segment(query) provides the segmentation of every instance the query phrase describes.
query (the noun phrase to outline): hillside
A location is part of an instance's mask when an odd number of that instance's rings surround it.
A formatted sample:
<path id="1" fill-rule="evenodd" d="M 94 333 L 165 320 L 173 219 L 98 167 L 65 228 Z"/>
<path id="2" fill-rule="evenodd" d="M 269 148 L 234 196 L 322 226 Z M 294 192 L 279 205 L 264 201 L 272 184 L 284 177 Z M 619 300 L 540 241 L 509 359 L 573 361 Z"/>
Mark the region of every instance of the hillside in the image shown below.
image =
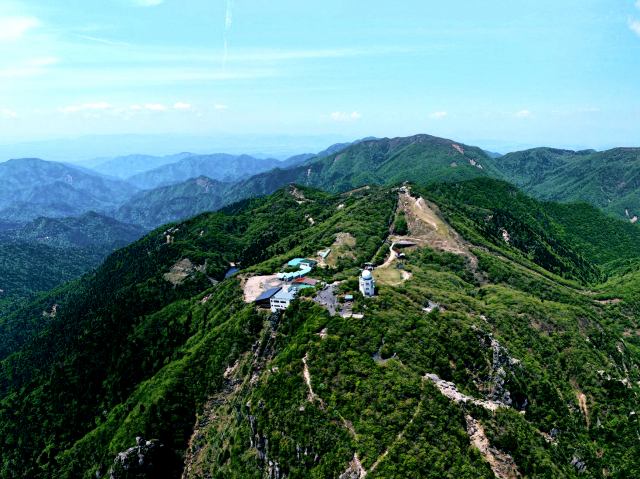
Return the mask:
<path id="1" fill-rule="evenodd" d="M 96 213 L 91 212 L 79 217 L 55 219 L 47 218 L 39 218 L 18 228 L 0 233 L 0 316 L 18 303 L 32 299 L 35 294 L 49 290 L 78 277 L 98 265 L 113 251 L 129 244 L 142 236 L 145 232 L 141 228 L 123 223 Z"/>
<path id="2" fill-rule="evenodd" d="M 375 139 L 362 141 L 331 155 L 298 167 L 285 170 L 277 170 L 257 175 L 237 185 L 231 194 L 237 196 L 253 191 L 257 194 L 267 194 L 288 183 L 294 183 L 312 186 L 335 192 L 343 191 L 368 184 L 391 185 L 406 181 L 424 184 L 440 181 L 457 181 L 498 173 L 493 170 L 491 160 L 481 149 L 465 145 L 448 140 L 427 135 L 417 135 L 412 137 L 387 139 Z"/>
<path id="3" fill-rule="evenodd" d="M 136 224 L 151 229 L 167 223 L 186 219 L 208 211 L 214 211 L 229 203 L 228 192 L 233 184 L 221 182 L 204 177 L 199 177 L 177 184 L 158 188 L 141 192 L 135 195 L 116 210 L 114 216 L 121 221 Z"/>
<path id="4" fill-rule="evenodd" d="M 591 150 L 582 151 L 558 150 L 547 148 L 539 148 L 520 152 L 511 153 L 493 161 L 495 168 L 501 172 L 507 180 L 521 187 L 527 192 L 537 197 L 557 201 L 585 201 L 616 216 L 631 219 L 640 214 L 640 195 L 637 190 L 640 183 L 640 148 L 620 148 L 599 152 Z"/>
<path id="5" fill-rule="evenodd" d="M 51 217 L 77 216 L 92 210 L 103 212 L 108 210 L 126 199 L 136 192 L 136 188 L 123 181 L 104 177 L 96 173 L 91 173 L 86 170 L 61 163 L 49 162 L 37 159 L 20 159 L 0 163 L 0 219 L 7 222 L 23 223 L 42 216 Z"/>
<path id="6" fill-rule="evenodd" d="M 55 218 L 38 218 L 18 228 L 4 234 L 0 233 L 0 240 L 10 240 L 45 244 L 51 246 L 66 248 L 71 247 L 105 249 L 112 251 L 129 244 L 144 235 L 144 229 L 134 225 L 120 222 L 107 216 L 93 212 L 89 212 L 79 217 Z"/>
<path id="7" fill-rule="evenodd" d="M 194 178 L 204 176 L 222 182 L 233 182 L 271 169 L 279 165 L 280 161 L 273 159 L 260 159 L 245 155 L 211 154 L 213 155 L 199 155 L 189 156 L 174 163 L 166 164 L 152 170 L 128 177 L 128 182 L 142 189 L 151 189 L 178 183 Z"/>
<path id="8" fill-rule="evenodd" d="M 96 159 L 89 163 L 91 169 L 105 175 L 116 177 L 121 179 L 125 179 L 135 175 L 143 173 L 162 166 L 179 161 L 190 156 L 194 156 L 194 154 L 185 152 L 171 155 L 161 156 L 134 154 L 106 159 Z"/>
<path id="9" fill-rule="evenodd" d="M 639 241 L 637 227 L 607 217 L 593 208 L 579 208 L 571 218 L 564 208 L 530 199 L 504 183 L 481 178 L 468 182 L 396 189 L 370 187 L 335 195 L 295 186 L 158 230 L 110 256 L 97 271 L 6 317 L 0 323 L 0 477 L 110 477 L 179 477 L 185 463 L 185 477 L 469 477 L 636 477 L 640 472 L 636 415 L 640 376 L 640 349 L 637 294 L 615 297 L 618 279 L 630 271 L 610 268 L 610 259 Z M 272 315 L 243 302 L 243 290 L 295 257 L 313 256 L 324 248 L 332 248 L 324 267 L 312 273 L 338 293 L 355 292 L 360 265 L 373 259 L 379 294 L 372 299 L 357 295 L 350 310 L 331 316 L 311 289 L 281 315 Z M 612 238 L 573 231 L 575 225 L 605 222 Z M 242 265 L 241 276 L 222 280 L 231 261 Z M 415 244 L 409 248 L 389 255 L 389 242 Z M 627 252 L 628 265 L 638 260 L 633 251 Z"/>

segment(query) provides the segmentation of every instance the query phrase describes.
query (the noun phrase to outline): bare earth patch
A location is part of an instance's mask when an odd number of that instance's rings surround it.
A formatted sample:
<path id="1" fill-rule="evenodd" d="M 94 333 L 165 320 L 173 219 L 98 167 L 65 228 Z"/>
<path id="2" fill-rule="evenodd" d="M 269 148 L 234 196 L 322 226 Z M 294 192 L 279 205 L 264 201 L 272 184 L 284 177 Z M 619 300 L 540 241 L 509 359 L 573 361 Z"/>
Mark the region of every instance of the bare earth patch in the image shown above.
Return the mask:
<path id="1" fill-rule="evenodd" d="M 171 268 L 169 272 L 163 275 L 164 279 L 174 285 L 178 285 L 182 283 L 191 275 L 196 271 L 202 271 L 204 267 L 199 267 L 194 265 L 187 257 L 175 263 Z"/>
<path id="2" fill-rule="evenodd" d="M 394 286 L 400 285 L 411 278 L 411 272 L 396 268 L 400 246 L 414 244 L 405 249 L 424 247 L 429 247 L 433 249 L 464 256 L 468 259 L 473 271 L 477 269 L 478 260 L 458 233 L 449 226 L 440 216 L 437 206 L 420 198 L 414 198 L 406 191 L 400 191 L 398 202 L 398 210 L 404 212 L 408 228 L 408 234 L 404 236 L 392 235 L 388 238 L 391 242 L 390 253 L 384 263 L 375 270 L 374 275 L 379 284 Z"/>
<path id="3" fill-rule="evenodd" d="M 496 477 L 500 479 L 515 479 L 521 477 L 514 460 L 511 456 L 491 446 L 487 437 L 480 423 L 469 415 L 466 415 L 467 431 L 469 435 L 471 444 L 477 449 L 489 464 Z"/>
<path id="4" fill-rule="evenodd" d="M 274 287 L 280 286 L 282 282 L 278 280 L 276 275 L 268 275 L 264 276 L 253 276 L 246 279 L 243 284 L 244 300 L 247 303 L 251 303 L 255 301 L 262 292 Z"/>
<path id="5" fill-rule="evenodd" d="M 454 402 L 459 404 L 464 403 L 470 403 L 484 408 L 493 412 L 502 407 L 509 407 L 497 401 L 477 399 L 462 393 L 458 390 L 455 384 L 444 380 L 435 374 L 428 373 L 423 377 L 432 382 L 439 390 L 442 394 L 450 399 Z"/>
<path id="6" fill-rule="evenodd" d="M 590 425 L 590 421 L 589 410 L 588 408 L 586 395 L 582 392 L 578 390 L 576 390 L 576 397 L 578 401 L 580 409 L 584 416 L 588 428 Z"/>

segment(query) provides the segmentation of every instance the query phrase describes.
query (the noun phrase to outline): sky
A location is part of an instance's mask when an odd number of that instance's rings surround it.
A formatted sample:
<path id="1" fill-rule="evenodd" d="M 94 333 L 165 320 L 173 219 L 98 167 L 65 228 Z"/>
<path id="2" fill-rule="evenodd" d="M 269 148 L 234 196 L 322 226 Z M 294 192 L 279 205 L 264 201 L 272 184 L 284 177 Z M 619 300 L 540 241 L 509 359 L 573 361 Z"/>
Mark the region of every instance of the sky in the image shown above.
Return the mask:
<path id="1" fill-rule="evenodd" d="M 124 135 L 225 138 L 285 136 L 343 140 L 368 136 L 388 137 L 428 133 L 503 152 L 537 145 L 601 149 L 616 146 L 640 146 L 640 0 L 485 0 L 405 0 L 398 2 L 367 0 L 1 0 L 0 5 L 0 144 L 102 135 Z M 189 149 L 176 140 L 175 151 Z"/>

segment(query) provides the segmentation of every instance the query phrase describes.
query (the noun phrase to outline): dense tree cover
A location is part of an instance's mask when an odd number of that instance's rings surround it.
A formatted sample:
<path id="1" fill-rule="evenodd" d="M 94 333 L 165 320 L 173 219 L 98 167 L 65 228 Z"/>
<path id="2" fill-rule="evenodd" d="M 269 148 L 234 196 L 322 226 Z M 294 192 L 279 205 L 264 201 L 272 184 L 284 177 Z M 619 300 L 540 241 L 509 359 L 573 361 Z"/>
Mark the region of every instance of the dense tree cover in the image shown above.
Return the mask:
<path id="1" fill-rule="evenodd" d="M 121 223 L 113 219 L 96 213 L 91 212 L 76 218 L 39 218 L 19 227 L 16 226 L 0 233 L 0 311 L 0 315 L 14 309 L 18 303 L 24 303 L 34 298 L 37 293 L 47 291 L 79 276 L 97 266 L 113 251 L 134 241 L 143 235 L 144 230 L 132 225 Z"/>
<path id="2" fill-rule="evenodd" d="M 347 232 L 362 243 L 346 264 L 353 264 L 374 254 L 389 227 L 392 199 L 385 191 L 371 190 L 336 197 L 303 188 L 285 189 L 266 199 L 246 201 L 219 213 L 202 215 L 182 224 L 161 229 L 110 256 L 102 266 L 81 281 L 62 288 L 3 319 L 0 325 L 1 348 L 0 391 L 3 397 L 0 408 L 0 429 L 3 435 L 1 477 L 11 477 L 16 470 L 26 477 L 58 475 L 78 478 L 78 467 L 93 468 L 95 456 L 86 454 L 85 443 L 102 461 L 131 445 L 131 436 L 124 432 L 115 439 L 122 422 L 132 412 L 122 405 L 144 381 L 168 367 L 172 372 L 183 348 L 193 347 L 194 334 L 207 328 L 192 309 L 201 302 L 193 297 L 211 288 L 211 279 L 221 280 L 231 260 L 248 267 L 281 254 L 279 265 L 295 253 L 302 254 L 332 244 L 337 232 Z M 162 396 L 165 406 L 150 404 L 142 418 L 146 437 L 158 436 L 177 453 L 184 449 L 196 406 L 211 385 L 220 381 L 219 371 L 207 357 L 225 340 L 236 354 L 244 349 L 232 345 L 241 339 L 234 331 L 256 322 L 251 307 L 229 326 L 234 332 L 211 339 L 199 362 L 218 378 L 207 382 L 205 377 L 188 383 L 194 388 L 186 392 L 165 389 L 176 385 L 175 378 L 159 384 L 150 401 Z M 239 310 L 237 290 L 230 283 L 215 290 L 218 301 L 210 300 L 218 321 L 227 320 L 233 308 Z M 174 263 L 185 258 L 205 267 L 175 287 L 163 277 Z M 106 421 L 112 427 L 106 433 L 91 430 Z M 76 447 L 85 452 L 61 454 L 88 434 Z M 220 361 L 228 361 L 228 353 L 220 352 Z M 184 428 L 172 421 L 180 417 Z M 308 218 L 313 217 L 318 224 L 314 227 Z M 105 417 L 111 410 L 115 420 Z M 169 437 L 157 430 L 164 427 Z M 181 375 L 179 384 L 184 385 L 185 378 Z M 180 407 L 173 411 L 175 399 Z M 247 334 L 255 334 L 254 325 Z"/>
<path id="3" fill-rule="evenodd" d="M 578 477 L 575 463 L 585 464 L 587 477 L 636 477 L 640 466 L 636 415 L 640 376 L 639 327 L 633 299 L 638 281 L 631 252 L 625 264 L 611 268 L 609 262 L 623 244 L 634 244 L 636 231 L 613 221 L 609 226 L 622 239 L 607 242 L 597 234 L 576 243 L 562 209 L 554 213 L 499 181 L 477 180 L 412 189 L 438 204 L 443 216 L 469 243 L 467 257 L 427 247 L 407 251 L 404 267 L 411 278 L 395 287 L 380 283 L 377 298 L 357 298 L 353 309 L 365 315 L 362 319 L 333 316 L 304 296 L 281 316 L 272 316 L 242 302 L 242 276 L 221 281 L 230 261 L 242 263 L 242 274 L 274 272 L 293 256 L 311 256 L 332 245 L 341 257 L 317 275 L 326 280 L 344 279 L 340 292 L 354 291 L 360 263 L 385 256 L 389 246 L 385 242 L 395 218 L 397 191 L 370 187 L 336 196 L 293 185 L 264 198 L 253 199 L 158 230 L 110 256 L 102 266 L 79 281 L 58 289 L 0 321 L 0 477 L 104 477 L 116 454 L 134 445 L 136 436 L 158 439 L 169 449 L 172 461 L 188 461 L 188 477 L 263 477 L 277 470 L 288 477 L 338 477 L 356 455 L 370 477 L 493 477 L 490 467 L 468 440 L 466 414 L 481 424 L 492 445 L 512 456 L 521 474 L 530 477 Z M 447 399 L 425 376 L 429 372 L 454 383 L 461 393 L 480 399 L 505 400 L 510 406 L 493 413 L 473 404 L 459 405 Z M 175 286 L 164 278 L 175 263 L 186 258 L 199 268 Z M 585 217 L 600 221 L 604 216 L 587 208 Z M 607 284 L 593 284 L 608 273 Z"/>
<path id="4" fill-rule="evenodd" d="M 519 186 L 525 191 L 539 198 L 557 201 L 583 201 L 600 208 L 618 217 L 630 218 L 640 213 L 640 197 L 638 187 L 640 148 L 619 148 L 598 152 L 592 150 L 576 151 L 547 148 L 537 148 L 530 150 L 510 153 L 492 161 L 492 165 L 506 180 Z"/>
<path id="5" fill-rule="evenodd" d="M 0 317 L 21 304 L 33 298 L 38 293 L 48 291 L 62 284 L 78 277 L 93 267 L 97 266 L 105 256 L 87 249 L 71 248 L 58 248 L 35 243 L 9 241 L 11 242 L 0 242 L 0 294 Z"/>
<path id="6" fill-rule="evenodd" d="M 618 269 L 619 265 L 640 255 L 640 227 L 605 215 L 596 208 L 583 203 L 563 204 L 539 201 L 527 196 L 508 183 L 487 178 L 458 183 L 445 183 L 417 189 L 437 201 L 446 217 L 460 230 L 471 228 L 470 235 L 480 232 L 474 239 L 480 243 L 490 242 L 506 254 L 512 254 L 516 250 L 530 260 L 555 274 L 585 282 L 600 282 L 608 272 Z"/>
<path id="7" fill-rule="evenodd" d="M 404 235 L 408 234 L 408 226 L 405 213 L 401 211 L 395 216 L 394 229 L 395 234 L 400 235 Z"/>

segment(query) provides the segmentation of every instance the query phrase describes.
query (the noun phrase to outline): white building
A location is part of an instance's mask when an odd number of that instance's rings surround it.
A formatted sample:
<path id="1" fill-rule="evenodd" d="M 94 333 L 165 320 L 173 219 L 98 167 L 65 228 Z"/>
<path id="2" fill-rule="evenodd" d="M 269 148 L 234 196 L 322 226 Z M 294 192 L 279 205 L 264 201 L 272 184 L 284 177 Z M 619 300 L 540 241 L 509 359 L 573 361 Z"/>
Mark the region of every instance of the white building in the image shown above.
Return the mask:
<path id="1" fill-rule="evenodd" d="M 285 310 L 289 307 L 290 303 L 294 300 L 297 294 L 297 289 L 291 286 L 285 286 L 283 288 L 270 298 L 270 304 L 272 313 L 273 312 Z"/>
<path id="2" fill-rule="evenodd" d="M 359 279 L 359 290 L 363 296 L 375 296 L 375 280 L 370 270 L 364 270 L 361 275 Z"/>

